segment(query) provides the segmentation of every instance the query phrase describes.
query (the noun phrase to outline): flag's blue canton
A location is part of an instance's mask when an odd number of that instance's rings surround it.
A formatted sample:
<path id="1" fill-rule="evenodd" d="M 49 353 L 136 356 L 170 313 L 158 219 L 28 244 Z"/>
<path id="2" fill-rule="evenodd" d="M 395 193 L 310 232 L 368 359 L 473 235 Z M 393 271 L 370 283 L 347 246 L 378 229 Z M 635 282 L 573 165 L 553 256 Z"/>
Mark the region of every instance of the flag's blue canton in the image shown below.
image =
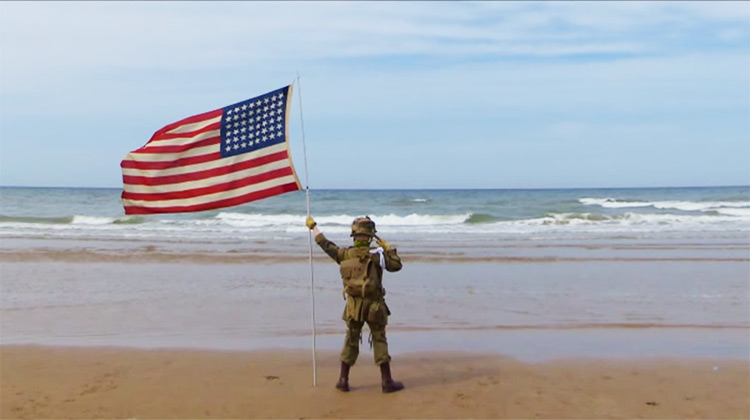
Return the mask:
<path id="1" fill-rule="evenodd" d="M 222 157 L 232 156 L 256 150 L 272 145 L 285 142 L 286 110 L 288 87 L 281 89 L 232 105 L 223 108 L 221 123 L 221 153 Z"/>

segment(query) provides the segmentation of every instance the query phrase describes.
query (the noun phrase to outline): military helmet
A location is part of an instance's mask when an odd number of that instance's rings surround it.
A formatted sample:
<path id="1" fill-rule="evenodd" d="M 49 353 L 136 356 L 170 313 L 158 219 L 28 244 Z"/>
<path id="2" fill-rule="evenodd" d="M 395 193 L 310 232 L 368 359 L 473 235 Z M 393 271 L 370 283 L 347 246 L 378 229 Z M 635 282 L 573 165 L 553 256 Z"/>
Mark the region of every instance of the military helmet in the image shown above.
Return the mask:
<path id="1" fill-rule="evenodd" d="M 367 216 L 364 217 L 360 217 L 355 219 L 352 224 L 352 231 L 350 236 L 361 235 L 366 235 L 370 237 L 375 236 L 376 231 L 375 227 L 375 223 Z"/>

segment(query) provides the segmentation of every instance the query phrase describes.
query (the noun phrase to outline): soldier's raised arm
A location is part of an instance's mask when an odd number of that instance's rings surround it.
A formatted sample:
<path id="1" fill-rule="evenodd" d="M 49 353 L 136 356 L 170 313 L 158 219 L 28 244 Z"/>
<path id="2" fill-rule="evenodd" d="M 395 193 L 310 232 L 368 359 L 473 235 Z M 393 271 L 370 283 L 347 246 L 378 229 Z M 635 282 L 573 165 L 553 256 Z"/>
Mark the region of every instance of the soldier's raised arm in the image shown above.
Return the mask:
<path id="1" fill-rule="evenodd" d="M 312 217 L 308 216 L 306 219 L 306 226 L 313 232 L 316 243 L 320 246 L 323 251 L 338 263 L 340 263 L 342 258 L 342 253 L 340 248 L 334 243 L 326 238 L 319 230 L 315 221 Z"/>

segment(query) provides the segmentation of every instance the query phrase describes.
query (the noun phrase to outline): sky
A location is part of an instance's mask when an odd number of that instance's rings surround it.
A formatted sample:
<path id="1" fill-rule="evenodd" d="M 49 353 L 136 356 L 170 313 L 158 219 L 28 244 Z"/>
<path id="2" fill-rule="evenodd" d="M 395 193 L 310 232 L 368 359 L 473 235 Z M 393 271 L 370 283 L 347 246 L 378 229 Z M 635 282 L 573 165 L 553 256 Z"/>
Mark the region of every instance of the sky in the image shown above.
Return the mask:
<path id="1" fill-rule="evenodd" d="M 248 99 L 295 82 L 290 130 L 292 157 L 301 182 L 313 189 L 344 188 L 391 189 L 436 188 L 565 188 L 750 185 L 750 2 L 67 2 L 4 2 L 0 2 L 0 186 L 121 187 L 120 162 L 127 152 L 142 147 L 156 130 L 180 119 Z"/>

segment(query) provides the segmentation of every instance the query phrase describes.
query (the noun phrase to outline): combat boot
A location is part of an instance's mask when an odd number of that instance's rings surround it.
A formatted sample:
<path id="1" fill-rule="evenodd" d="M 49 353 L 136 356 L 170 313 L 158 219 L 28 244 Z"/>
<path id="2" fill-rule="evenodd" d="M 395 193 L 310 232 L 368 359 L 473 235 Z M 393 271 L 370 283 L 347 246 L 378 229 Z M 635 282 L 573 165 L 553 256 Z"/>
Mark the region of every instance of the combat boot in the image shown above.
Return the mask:
<path id="1" fill-rule="evenodd" d="M 348 383 L 348 379 L 349 375 L 350 365 L 349 365 L 342 361 L 340 371 L 340 376 L 338 381 L 336 385 L 336 388 L 343 392 L 347 392 L 351 390 Z"/>
<path id="2" fill-rule="evenodd" d="M 384 363 L 380 365 L 382 384 L 382 392 L 387 393 L 396 392 L 405 388 L 402 382 L 394 381 L 391 376 L 390 365 L 389 363 Z"/>

